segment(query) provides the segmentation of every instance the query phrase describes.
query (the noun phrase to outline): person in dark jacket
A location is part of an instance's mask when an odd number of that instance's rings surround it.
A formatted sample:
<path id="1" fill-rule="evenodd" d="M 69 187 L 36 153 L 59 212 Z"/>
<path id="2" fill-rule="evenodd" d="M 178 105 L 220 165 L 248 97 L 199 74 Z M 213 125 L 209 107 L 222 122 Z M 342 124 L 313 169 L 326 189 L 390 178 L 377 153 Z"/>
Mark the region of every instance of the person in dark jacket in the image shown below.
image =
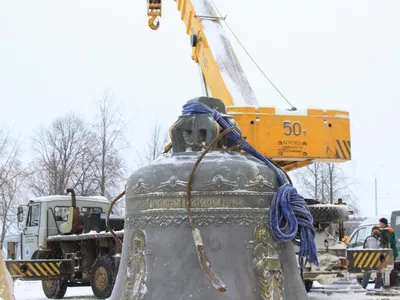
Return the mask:
<path id="1" fill-rule="evenodd" d="M 381 247 L 380 242 L 380 238 L 381 232 L 379 227 L 375 225 L 372 229 L 371 235 L 366 238 L 364 242 L 363 248 L 366 249 L 380 249 Z M 364 289 L 366 289 L 368 285 L 371 276 L 371 272 L 364 272 L 363 274 L 362 285 Z M 375 288 L 376 289 L 380 289 L 382 285 L 383 281 L 382 273 L 378 272 L 376 273 Z"/>
<path id="2" fill-rule="evenodd" d="M 389 230 L 390 234 L 390 246 L 393 251 L 393 254 L 395 260 L 398 255 L 398 252 L 396 242 L 396 237 L 394 231 L 394 229 L 390 226 L 388 225 L 388 221 L 386 218 L 382 218 L 379 220 L 379 224 L 380 228 L 386 228 Z"/>

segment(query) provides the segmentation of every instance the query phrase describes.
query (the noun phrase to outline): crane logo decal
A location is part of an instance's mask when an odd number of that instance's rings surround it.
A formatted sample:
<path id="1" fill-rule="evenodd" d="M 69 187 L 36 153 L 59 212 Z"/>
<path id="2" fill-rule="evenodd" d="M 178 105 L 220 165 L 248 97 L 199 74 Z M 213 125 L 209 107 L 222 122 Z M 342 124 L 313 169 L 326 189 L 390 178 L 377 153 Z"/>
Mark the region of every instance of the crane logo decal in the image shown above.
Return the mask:
<path id="1" fill-rule="evenodd" d="M 340 141 L 341 140 L 336 140 L 336 145 L 335 150 L 336 154 L 336 158 L 341 159 L 351 159 L 351 142 L 349 141 L 344 140 Z"/>

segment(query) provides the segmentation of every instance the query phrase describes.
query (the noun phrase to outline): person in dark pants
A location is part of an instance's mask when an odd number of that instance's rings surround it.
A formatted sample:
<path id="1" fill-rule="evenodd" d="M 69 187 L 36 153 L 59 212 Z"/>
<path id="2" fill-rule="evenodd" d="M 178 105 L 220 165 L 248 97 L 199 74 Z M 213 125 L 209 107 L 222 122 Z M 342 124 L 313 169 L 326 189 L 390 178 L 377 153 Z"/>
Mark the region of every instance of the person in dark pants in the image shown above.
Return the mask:
<path id="1" fill-rule="evenodd" d="M 366 249 L 380 249 L 381 247 L 381 243 L 380 238 L 381 232 L 379 227 L 375 225 L 372 229 L 372 232 L 370 236 L 369 236 L 365 239 L 363 248 Z M 371 272 L 364 272 L 362 281 L 362 285 L 364 289 L 366 289 L 368 285 L 371 276 Z M 375 289 L 380 289 L 382 286 L 383 280 L 382 273 L 378 272 L 377 273 L 375 283 Z"/>
<path id="2" fill-rule="evenodd" d="M 386 228 L 390 233 L 390 247 L 393 251 L 393 256 L 395 261 L 398 255 L 398 251 L 396 243 L 396 238 L 394 230 L 391 226 L 388 225 L 388 221 L 386 218 L 382 218 L 379 220 L 379 224 L 380 228 Z M 399 283 L 399 275 L 395 269 L 394 268 L 390 274 L 390 285 L 393 285 L 397 286 Z"/>
<path id="3" fill-rule="evenodd" d="M 390 247 L 393 251 L 393 254 L 395 260 L 398 255 L 398 252 L 396 242 L 396 238 L 394 230 L 391 226 L 388 225 L 388 221 L 386 218 L 382 218 L 379 220 L 379 224 L 380 228 L 386 228 L 389 230 L 390 234 Z"/>

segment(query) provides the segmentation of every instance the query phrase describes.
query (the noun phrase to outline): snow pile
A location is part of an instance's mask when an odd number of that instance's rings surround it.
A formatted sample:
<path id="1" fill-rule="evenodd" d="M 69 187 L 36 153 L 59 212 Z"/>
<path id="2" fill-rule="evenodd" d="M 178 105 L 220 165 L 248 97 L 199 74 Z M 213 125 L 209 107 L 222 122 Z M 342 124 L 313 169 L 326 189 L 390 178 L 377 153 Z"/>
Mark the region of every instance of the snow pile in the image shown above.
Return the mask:
<path id="1" fill-rule="evenodd" d="M 90 238 L 102 238 L 113 237 L 111 233 L 108 231 L 102 231 L 97 233 L 94 229 L 91 231 L 87 233 L 66 235 L 59 235 L 49 236 L 46 241 L 51 241 L 70 240 L 74 240 Z M 114 231 L 114 233 L 118 236 L 123 236 L 124 232 L 124 230 L 120 230 L 118 231 Z"/>
<path id="2" fill-rule="evenodd" d="M 312 265 L 312 271 L 332 271 L 334 267 L 339 265 L 340 262 L 338 257 L 330 254 L 329 253 L 325 253 L 318 256 L 318 257 L 320 264 L 320 266 L 318 266 Z"/>

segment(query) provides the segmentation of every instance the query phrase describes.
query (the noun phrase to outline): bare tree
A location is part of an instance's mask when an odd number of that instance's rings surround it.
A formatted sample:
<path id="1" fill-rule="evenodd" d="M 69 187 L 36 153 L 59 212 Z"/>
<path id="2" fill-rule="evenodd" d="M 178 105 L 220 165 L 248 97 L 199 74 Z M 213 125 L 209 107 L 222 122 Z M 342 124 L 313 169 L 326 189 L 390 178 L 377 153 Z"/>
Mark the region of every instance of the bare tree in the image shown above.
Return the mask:
<path id="1" fill-rule="evenodd" d="M 54 194 L 63 194 L 66 188 L 81 186 L 78 192 L 80 194 L 86 194 L 91 192 L 96 189 L 89 179 L 82 187 L 82 178 L 86 176 L 91 169 L 91 161 L 93 157 L 89 152 L 94 142 L 94 135 L 87 127 L 83 119 L 69 112 L 66 116 L 58 118 L 47 128 L 42 126 L 37 132 L 33 140 L 33 147 L 37 157 L 34 164 L 34 170 L 35 176 L 32 177 L 31 186 L 32 191 L 36 196 Z"/>
<path id="2" fill-rule="evenodd" d="M 301 172 L 297 174 L 301 185 L 307 197 L 311 197 L 323 203 L 328 203 L 333 204 L 337 198 L 348 192 L 349 188 L 355 182 L 350 178 L 346 177 L 341 168 L 335 163 L 327 163 L 317 162 L 307 167 Z"/>
<path id="3" fill-rule="evenodd" d="M 146 146 L 141 153 L 137 152 L 138 162 L 137 161 L 138 166 L 143 166 L 148 164 L 159 156 L 163 153 L 164 147 L 168 141 L 168 132 L 165 131 L 159 123 L 157 119 L 155 123 L 151 129 L 149 137 L 147 140 Z"/>
<path id="4" fill-rule="evenodd" d="M 5 237 L 11 226 L 15 223 L 16 209 L 18 205 L 18 197 L 23 183 L 27 176 L 27 171 L 22 167 L 22 163 L 19 158 L 20 154 L 20 149 L 18 140 L 13 140 L 11 137 L 11 132 L 7 132 L 4 128 L 0 130 L 0 223 L 1 227 L 0 238 L 0 249 L 2 249 Z"/>
<path id="5" fill-rule="evenodd" d="M 350 188 L 356 181 L 346 176 L 343 171 L 337 163 L 329 163 L 317 162 L 307 167 L 298 173 L 298 177 L 301 186 L 304 192 L 306 197 L 313 197 L 314 199 L 327 204 L 334 204 L 338 198 L 342 197 L 355 212 L 358 212 L 357 203 L 351 192 Z"/>
<path id="6" fill-rule="evenodd" d="M 324 195 L 324 184 L 326 177 L 325 167 L 323 163 L 315 163 L 305 168 L 305 170 L 300 174 L 299 178 L 306 195 L 322 202 L 325 202 Z"/>
<path id="7" fill-rule="evenodd" d="M 95 122 L 93 131 L 95 135 L 97 153 L 94 168 L 95 168 L 94 172 L 99 188 L 100 195 L 110 197 L 115 195 L 117 191 L 117 188 L 121 186 L 121 182 L 124 178 L 125 169 L 124 162 L 121 152 L 122 149 L 128 145 L 124 137 L 124 131 L 127 125 L 124 121 L 118 107 L 114 105 L 115 101 L 115 96 L 107 92 L 106 92 L 102 100 L 98 104 L 98 109 L 99 113 Z"/>
<path id="8" fill-rule="evenodd" d="M 81 118 L 71 113 L 57 119 L 48 127 L 42 127 L 37 131 L 33 141 L 35 151 L 37 155 L 34 166 L 35 175 L 31 181 L 31 189 L 35 195 L 63 194 L 67 187 L 73 187 L 79 195 L 102 195 L 110 198 L 120 191 L 116 189 L 121 186 L 125 169 L 121 151 L 127 144 L 123 135 L 126 124 L 123 120 L 118 108 L 113 105 L 114 97 L 106 92 L 103 99 L 98 104 L 98 114 L 94 123 L 90 126 Z"/>
<path id="9" fill-rule="evenodd" d="M 356 218 L 360 216 L 361 216 L 361 214 L 359 204 L 357 198 L 353 197 L 350 197 L 348 200 L 348 202 L 346 198 L 348 197 L 344 197 L 344 200 L 347 201 L 346 203 L 349 208 L 352 212 L 354 217 Z"/>
<path id="10" fill-rule="evenodd" d="M 77 161 L 77 166 L 72 170 L 71 175 L 71 182 L 76 190 L 77 194 L 84 196 L 91 195 L 98 195 L 99 189 L 98 178 L 96 172 L 96 163 L 98 159 L 99 155 L 97 148 L 96 141 L 96 137 L 94 133 L 88 130 L 87 142 L 82 145 L 83 149 L 82 148 L 81 157 Z"/>
<path id="11" fill-rule="evenodd" d="M 1 224 L 0 249 L 2 249 L 4 241 L 5 236 L 9 231 L 14 226 L 16 222 L 17 208 L 20 203 L 21 205 L 24 198 L 22 194 L 24 190 L 24 184 L 29 175 L 27 171 L 20 166 L 15 167 L 9 180 L 4 184 L 0 190 L 0 210 Z"/>

